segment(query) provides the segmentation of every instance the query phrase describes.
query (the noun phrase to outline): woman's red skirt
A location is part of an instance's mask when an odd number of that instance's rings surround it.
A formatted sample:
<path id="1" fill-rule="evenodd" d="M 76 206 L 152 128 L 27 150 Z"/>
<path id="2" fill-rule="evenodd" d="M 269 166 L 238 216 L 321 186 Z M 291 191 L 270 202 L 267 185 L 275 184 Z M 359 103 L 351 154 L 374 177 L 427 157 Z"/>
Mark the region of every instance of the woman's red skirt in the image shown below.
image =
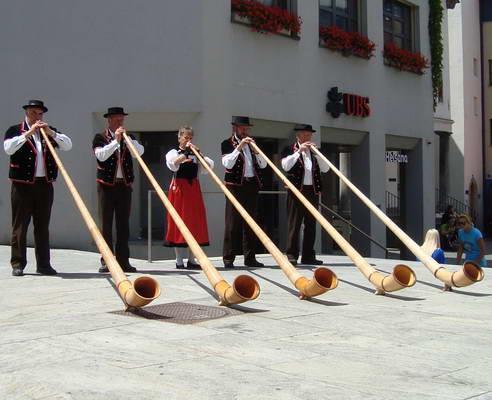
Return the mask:
<path id="1" fill-rule="evenodd" d="M 200 246 L 209 246 L 209 241 L 206 216 L 204 204 L 200 186 L 198 179 L 188 179 L 178 178 L 172 180 L 169 190 L 168 198 Z M 164 245 L 170 247 L 186 247 L 188 246 L 183 236 L 168 213 L 167 216 L 167 230 Z"/>

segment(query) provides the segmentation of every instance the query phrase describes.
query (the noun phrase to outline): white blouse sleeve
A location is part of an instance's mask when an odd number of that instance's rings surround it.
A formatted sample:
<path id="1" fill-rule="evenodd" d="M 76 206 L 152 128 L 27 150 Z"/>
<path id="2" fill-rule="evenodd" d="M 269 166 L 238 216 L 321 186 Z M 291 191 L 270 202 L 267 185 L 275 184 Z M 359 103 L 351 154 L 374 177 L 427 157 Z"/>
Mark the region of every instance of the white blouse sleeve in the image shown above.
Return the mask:
<path id="1" fill-rule="evenodd" d="M 166 159 L 166 165 L 171 171 L 175 172 L 179 170 L 180 166 L 178 163 L 177 167 L 174 163 L 174 162 L 179 155 L 177 150 L 176 149 L 172 149 L 167 153 L 165 157 Z"/>

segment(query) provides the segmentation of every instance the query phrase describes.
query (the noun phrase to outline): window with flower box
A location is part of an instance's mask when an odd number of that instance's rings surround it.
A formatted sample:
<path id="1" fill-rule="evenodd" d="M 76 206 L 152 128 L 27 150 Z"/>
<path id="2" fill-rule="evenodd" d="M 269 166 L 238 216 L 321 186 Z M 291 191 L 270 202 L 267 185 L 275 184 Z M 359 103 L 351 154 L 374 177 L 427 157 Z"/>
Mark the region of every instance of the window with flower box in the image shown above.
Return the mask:
<path id="1" fill-rule="evenodd" d="M 384 0 L 383 10 L 384 28 L 384 44 L 394 43 L 398 48 L 410 51 L 415 50 L 415 44 L 413 43 L 412 22 L 412 7 L 397 0 Z"/>
<path id="2" fill-rule="evenodd" d="M 360 16 L 365 13 L 365 0 L 319 0 L 319 40 L 321 46 L 340 53 L 345 56 L 355 56 L 367 59 L 371 58 L 374 54 L 375 44 L 361 32 L 364 30 L 365 26 L 362 22 Z"/>
<path id="3" fill-rule="evenodd" d="M 301 29 L 302 20 L 297 14 L 297 0 L 231 0 L 231 21 L 237 23 L 249 25 L 253 31 L 266 34 L 272 34 L 270 33 L 286 35 L 298 40 Z"/>
<path id="4" fill-rule="evenodd" d="M 383 0 L 384 47 L 383 54 L 385 64 L 403 71 L 419 74 L 423 74 L 425 69 L 430 68 L 430 62 L 425 56 L 416 50 L 418 48 L 417 37 L 414 33 L 414 27 L 418 26 L 418 8 L 397 0 Z"/>
<path id="5" fill-rule="evenodd" d="M 359 0 L 320 0 L 319 5 L 319 23 L 320 27 L 335 26 L 347 32 L 356 32 L 360 30 L 358 17 L 359 15 Z"/>

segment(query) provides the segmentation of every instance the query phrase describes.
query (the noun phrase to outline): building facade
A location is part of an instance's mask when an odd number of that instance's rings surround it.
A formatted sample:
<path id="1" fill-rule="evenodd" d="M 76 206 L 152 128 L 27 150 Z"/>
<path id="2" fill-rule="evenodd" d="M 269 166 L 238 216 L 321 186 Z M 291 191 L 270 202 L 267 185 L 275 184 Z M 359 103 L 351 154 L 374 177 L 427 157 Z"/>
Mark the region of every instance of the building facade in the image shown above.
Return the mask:
<path id="1" fill-rule="evenodd" d="M 450 52 L 451 110 L 451 117 L 454 122 L 453 133 L 450 138 L 449 151 L 449 195 L 466 205 L 466 212 L 470 214 L 475 221 L 478 227 L 483 228 L 483 167 L 482 96 L 480 26 L 480 5 L 478 0 L 460 2 L 448 11 Z"/>
<path id="2" fill-rule="evenodd" d="M 481 53 L 482 61 L 481 65 L 482 77 L 482 105 L 483 119 L 482 123 L 483 141 L 484 169 L 484 228 L 488 235 L 492 235 L 492 207 L 489 206 L 492 204 L 492 4 L 487 1 L 480 1 L 480 8 L 481 30 L 481 40 L 482 46 Z"/>
<path id="3" fill-rule="evenodd" d="M 283 7 L 302 17 L 301 33 L 263 34 L 253 31 L 247 20 L 231 12 L 231 0 L 198 1 L 190 0 L 132 2 L 127 0 L 71 2 L 51 0 L 41 3 L 34 14 L 29 2 L 19 1 L 4 5 L 0 20 L 5 40 L 0 117 L 6 128 L 22 119 L 21 105 L 29 98 L 42 98 L 50 109 L 46 120 L 72 137 L 74 149 L 61 157 L 94 216 L 98 213 L 94 158 L 91 147 L 92 136 L 105 128 L 104 111 L 110 106 L 124 106 L 129 113 L 126 126 L 146 147 L 144 158 L 162 185 L 167 187 L 171 176 L 164 163 L 165 152 L 176 143 L 176 131 L 181 124 L 193 125 L 196 141 L 203 152 L 216 161 L 216 172 L 223 177 L 220 159 L 220 142 L 231 134 L 231 115 L 249 115 L 254 121 L 253 136 L 268 155 L 277 162 L 282 148 L 293 141 L 293 125 L 298 122 L 312 124 L 317 131 L 315 138 L 326 155 L 346 173 L 353 182 L 384 210 L 387 205 L 387 193 L 394 178 L 388 175 L 388 163 L 397 165 L 396 193 L 399 223 L 415 240 L 420 241 L 425 230 L 434 226 L 435 210 L 435 141 L 430 70 L 425 69 L 423 74 L 399 70 L 382 56 L 385 43 L 395 42 L 402 48 L 430 57 L 428 26 L 428 0 L 266 1 L 261 3 Z M 60 177 L 56 186 L 51 228 L 52 246 L 85 249 L 93 248 L 90 238 Z M 385 226 L 342 186 L 332 174 L 326 174 L 322 203 L 338 212 L 346 212 L 354 224 L 385 246 L 387 239 Z M 358 31 L 375 43 L 374 56 L 368 59 L 329 49 L 320 39 L 319 28 L 334 23 L 346 31 Z M 201 182 L 207 209 L 211 241 L 209 255 L 221 254 L 225 199 L 210 179 L 202 177 Z M 285 239 L 285 195 L 276 193 L 262 195 L 260 222 L 282 249 Z M 150 187 L 142 173 L 137 173 L 133 194 L 131 225 L 133 239 L 145 236 L 148 226 L 148 191 Z M 8 157 L 4 154 L 0 169 L 5 188 L 0 195 L 1 243 L 9 243 L 10 197 L 8 187 Z M 356 232 L 343 232 L 362 254 L 382 255 L 382 249 Z M 163 234 L 165 213 L 155 195 L 151 205 L 155 238 Z M 265 191 L 284 191 L 278 180 L 267 170 Z M 320 235 L 319 251 L 330 251 L 332 246 L 329 239 Z"/>

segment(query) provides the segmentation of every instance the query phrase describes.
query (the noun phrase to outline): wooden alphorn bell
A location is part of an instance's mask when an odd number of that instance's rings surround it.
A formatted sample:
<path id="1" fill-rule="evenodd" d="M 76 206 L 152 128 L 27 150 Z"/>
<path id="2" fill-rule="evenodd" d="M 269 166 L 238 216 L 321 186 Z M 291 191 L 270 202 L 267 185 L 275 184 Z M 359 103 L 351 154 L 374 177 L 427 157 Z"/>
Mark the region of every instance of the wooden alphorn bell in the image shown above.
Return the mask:
<path id="1" fill-rule="evenodd" d="M 322 267 L 316 269 L 312 280 L 310 280 L 300 274 L 282 253 L 261 228 L 213 171 L 197 150 L 191 147 L 191 149 L 199 161 L 236 209 L 245 221 L 250 227 L 267 250 L 270 253 L 287 277 L 299 291 L 301 299 L 318 296 L 329 290 L 335 289 L 338 284 L 338 280 L 335 274 L 327 268 Z"/>
<path id="2" fill-rule="evenodd" d="M 226 281 L 212 264 L 175 209 L 135 148 L 131 140 L 125 132 L 123 136 L 129 149 L 138 162 L 163 203 L 169 214 L 182 234 L 192 252 L 197 259 L 203 271 L 220 300 L 219 301 L 220 305 L 226 305 L 239 304 L 247 301 L 256 299 L 259 295 L 260 289 L 259 285 L 255 279 L 246 275 L 240 275 L 235 278 L 232 286 Z"/>
<path id="3" fill-rule="evenodd" d="M 110 272 L 121 298 L 127 307 L 142 307 L 148 304 L 160 295 L 160 285 L 155 279 L 149 276 L 141 276 L 135 279 L 133 283 L 129 280 L 121 268 L 98 228 L 71 179 L 49 139 L 47 134 L 43 128 L 40 128 L 41 133 L 54 159 L 77 206 L 86 225 Z"/>
<path id="4" fill-rule="evenodd" d="M 273 170 L 287 187 L 299 200 L 314 217 L 338 245 L 342 250 L 354 263 L 362 273 L 376 288 L 375 294 L 382 294 L 399 290 L 406 287 L 410 287 L 414 285 L 416 281 L 415 275 L 411 268 L 403 264 L 399 264 L 395 266 L 391 275 L 385 276 L 380 273 L 367 262 L 343 237 L 326 219 L 318 210 L 317 207 L 313 206 L 290 181 L 261 150 L 254 142 L 249 145 L 264 158 Z"/>
<path id="5" fill-rule="evenodd" d="M 472 262 L 466 262 L 460 271 L 451 272 L 441 265 L 430 256 L 424 252 L 418 244 L 414 241 L 366 196 L 346 177 L 317 149 L 313 147 L 313 151 L 328 164 L 331 169 L 363 202 L 401 241 L 424 265 L 434 276 L 445 284 L 445 288 L 454 287 L 464 287 L 483 280 L 484 274 L 483 269 L 479 266 Z"/>

